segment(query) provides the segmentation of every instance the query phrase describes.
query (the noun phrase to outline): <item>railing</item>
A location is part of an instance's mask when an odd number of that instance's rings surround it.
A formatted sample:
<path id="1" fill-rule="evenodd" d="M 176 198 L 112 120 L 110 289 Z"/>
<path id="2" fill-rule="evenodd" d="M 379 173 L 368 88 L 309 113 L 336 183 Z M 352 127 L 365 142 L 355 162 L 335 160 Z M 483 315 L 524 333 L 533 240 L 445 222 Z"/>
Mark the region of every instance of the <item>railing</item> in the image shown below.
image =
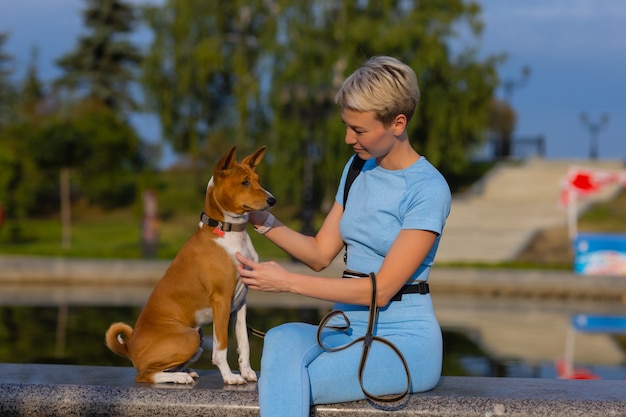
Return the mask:
<path id="1" fill-rule="evenodd" d="M 534 137 L 525 137 L 514 139 L 512 142 L 512 148 L 511 155 L 518 158 L 538 157 L 543 158 L 545 155 L 545 140 L 543 136 L 538 136 Z"/>
<path id="2" fill-rule="evenodd" d="M 519 160 L 533 157 L 544 158 L 546 151 L 545 139 L 542 135 L 535 136 L 511 138 L 509 142 L 504 142 L 499 138 L 491 135 L 477 153 L 475 153 L 475 158 L 485 160 L 493 160 L 510 159 Z"/>

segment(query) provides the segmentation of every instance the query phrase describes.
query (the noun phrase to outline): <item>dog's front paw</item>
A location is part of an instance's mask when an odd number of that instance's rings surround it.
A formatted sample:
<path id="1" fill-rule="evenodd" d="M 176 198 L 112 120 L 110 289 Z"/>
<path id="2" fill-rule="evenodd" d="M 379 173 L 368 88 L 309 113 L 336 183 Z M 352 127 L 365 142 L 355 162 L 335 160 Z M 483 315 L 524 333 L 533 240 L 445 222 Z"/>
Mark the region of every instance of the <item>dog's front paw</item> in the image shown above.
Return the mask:
<path id="1" fill-rule="evenodd" d="M 238 385 L 245 384 L 248 382 L 241 376 L 236 374 L 230 373 L 231 374 L 222 375 L 223 377 L 223 381 L 225 384 L 232 385 Z"/>
<path id="2" fill-rule="evenodd" d="M 246 368 L 244 369 L 240 369 L 241 376 L 247 381 L 250 382 L 256 382 L 257 380 L 257 376 L 255 372 L 250 368 Z"/>

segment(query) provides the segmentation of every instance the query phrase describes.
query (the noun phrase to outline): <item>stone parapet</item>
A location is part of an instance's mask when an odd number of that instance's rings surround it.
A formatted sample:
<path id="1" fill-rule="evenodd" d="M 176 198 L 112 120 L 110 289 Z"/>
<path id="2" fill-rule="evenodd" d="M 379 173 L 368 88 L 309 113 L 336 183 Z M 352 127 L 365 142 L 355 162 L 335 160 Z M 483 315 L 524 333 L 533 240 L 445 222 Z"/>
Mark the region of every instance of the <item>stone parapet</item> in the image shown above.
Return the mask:
<path id="1" fill-rule="evenodd" d="M 212 416 L 259 416 L 256 384 L 251 383 L 241 386 L 224 386 L 218 371 L 209 370 L 199 371 L 200 377 L 197 383 L 191 386 L 138 384 L 134 382 L 135 369 L 127 367 L 105 367 L 62 365 L 14 364 L 0 364 L 0 416 L 123 416 L 142 417 L 195 415 Z M 394 416 L 473 417 L 495 416 L 522 417 L 544 416 L 563 417 L 626 416 L 626 399 L 623 381 L 581 381 L 537 379 L 464 377 L 443 377 L 435 389 L 426 393 L 412 394 L 400 403 L 392 405 L 380 405 L 365 401 L 315 406 L 314 415 L 319 417 L 386 416 L 392 411 Z"/>

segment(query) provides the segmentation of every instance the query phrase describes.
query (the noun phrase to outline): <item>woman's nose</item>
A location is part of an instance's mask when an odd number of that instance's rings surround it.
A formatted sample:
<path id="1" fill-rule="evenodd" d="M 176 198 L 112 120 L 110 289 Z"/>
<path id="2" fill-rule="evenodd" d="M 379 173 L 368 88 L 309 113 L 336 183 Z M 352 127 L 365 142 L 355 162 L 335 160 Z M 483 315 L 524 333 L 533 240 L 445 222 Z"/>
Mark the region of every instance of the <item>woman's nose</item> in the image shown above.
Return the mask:
<path id="1" fill-rule="evenodd" d="M 354 135 L 352 134 L 351 134 L 349 130 L 347 130 L 345 136 L 345 143 L 349 145 L 352 145 L 356 143 L 356 139 Z"/>

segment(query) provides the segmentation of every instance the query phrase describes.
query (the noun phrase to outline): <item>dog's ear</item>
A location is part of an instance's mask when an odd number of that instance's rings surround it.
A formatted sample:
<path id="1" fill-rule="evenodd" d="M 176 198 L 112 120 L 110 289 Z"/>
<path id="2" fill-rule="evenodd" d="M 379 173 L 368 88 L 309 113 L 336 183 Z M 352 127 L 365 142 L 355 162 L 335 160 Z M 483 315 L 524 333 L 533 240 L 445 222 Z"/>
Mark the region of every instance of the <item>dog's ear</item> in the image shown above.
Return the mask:
<path id="1" fill-rule="evenodd" d="M 261 161 L 264 155 L 266 150 L 266 146 L 262 146 L 256 151 L 252 154 L 246 157 L 242 162 L 242 164 L 246 164 L 250 166 L 252 170 L 255 170 Z"/>
<path id="2" fill-rule="evenodd" d="M 236 163 L 236 146 L 233 146 L 228 153 L 223 156 L 215 166 L 214 175 L 216 176 L 223 172 L 228 170 L 234 167 Z"/>

